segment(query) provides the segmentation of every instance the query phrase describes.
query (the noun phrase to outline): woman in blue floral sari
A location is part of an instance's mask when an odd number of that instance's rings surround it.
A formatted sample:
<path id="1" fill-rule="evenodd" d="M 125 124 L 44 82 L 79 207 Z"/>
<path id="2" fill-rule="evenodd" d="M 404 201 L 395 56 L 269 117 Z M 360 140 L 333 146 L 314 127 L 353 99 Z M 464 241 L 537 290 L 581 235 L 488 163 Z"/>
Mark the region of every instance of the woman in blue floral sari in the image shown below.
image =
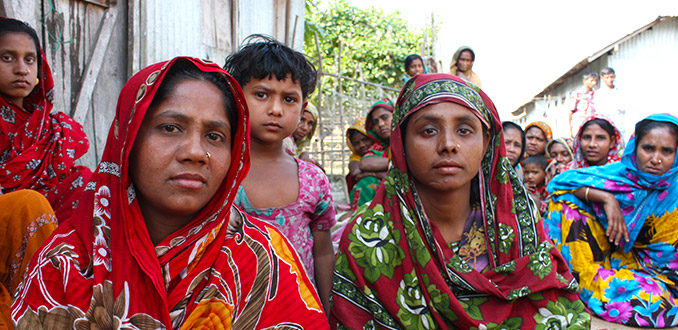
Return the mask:
<path id="1" fill-rule="evenodd" d="M 566 171 L 553 179 L 547 188 L 553 195 L 546 221 L 546 230 L 570 264 L 572 272 L 579 279 L 582 299 L 595 314 L 610 322 L 645 327 L 665 327 L 678 325 L 678 253 L 676 249 L 678 242 L 678 160 L 675 155 L 678 142 L 678 118 L 667 114 L 650 115 L 636 125 L 635 136 L 631 138 L 620 162 L 599 166 Z"/>

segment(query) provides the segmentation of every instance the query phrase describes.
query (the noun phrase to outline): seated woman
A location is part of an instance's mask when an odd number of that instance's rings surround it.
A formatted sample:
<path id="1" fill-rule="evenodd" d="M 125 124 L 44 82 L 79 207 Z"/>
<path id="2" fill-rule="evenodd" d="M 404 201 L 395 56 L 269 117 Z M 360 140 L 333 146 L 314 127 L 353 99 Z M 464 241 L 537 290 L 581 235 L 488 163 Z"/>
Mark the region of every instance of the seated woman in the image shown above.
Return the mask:
<path id="1" fill-rule="evenodd" d="M 88 148 L 88 141 L 81 125 L 62 112 L 52 112 L 54 95 L 52 75 L 42 50 L 35 30 L 25 23 L 14 19 L 0 18 L 0 50 L 2 73 L 0 77 L 0 191 L 4 193 L 25 189 L 36 190 L 47 198 L 61 222 L 69 217 L 77 206 L 81 194 L 91 175 L 90 169 L 75 164 L 75 160 L 85 154 Z"/>
<path id="2" fill-rule="evenodd" d="M 377 328 L 400 329 L 479 329 L 492 328 L 533 329 L 537 328 L 588 329 L 590 316 L 577 296 L 577 283 L 568 271 L 566 262 L 546 237 L 534 204 L 530 202 L 527 191 L 512 171 L 502 141 L 502 126 L 493 104 L 483 92 L 475 90 L 458 77 L 447 74 L 418 75 L 409 81 L 400 94 L 394 116 L 397 122 L 391 135 L 392 167 L 380 185 L 373 203 L 361 207 L 347 227 L 342 238 L 335 271 L 330 324 L 337 329 L 370 329 Z"/>
<path id="3" fill-rule="evenodd" d="M 0 329 L 12 329 L 12 322 L 10 316 L 10 308 L 14 294 L 22 280 L 33 255 L 57 227 L 57 220 L 49 203 L 43 195 L 33 190 L 25 189 L 0 195 L 0 259 L 3 263 L 0 263 Z"/>
<path id="4" fill-rule="evenodd" d="M 12 307 L 12 317 L 19 329 L 56 328 L 130 328 L 147 329 L 242 328 L 255 329 L 284 327 L 314 329 L 328 328 L 327 320 L 311 283 L 291 246 L 278 230 L 241 212 L 232 206 L 237 188 L 249 170 L 249 119 L 245 99 L 237 82 L 218 65 L 191 58 L 179 57 L 167 62 L 151 65 L 133 76 L 122 89 L 102 160 L 84 194 L 76 215 L 61 225 L 34 257 L 27 276 Z"/>
<path id="5" fill-rule="evenodd" d="M 360 161 L 359 170 L 365 174 L 352 189 L 349 196 L 351 203 L 351 208 L 354 210 L 359 206 L 371 201 L 375 197 L 376 188 L 380 180 L 384 178 L 388 169 L 390 132 L 393 113 L 393 103 L 388 99 L 383 99 L 376 102 L 370 109 L 366 117 L 365 128 L 369 135 L 378 141 L 372 145 L 369 150 Z"/>
<path id="6" fill-rule="evenodd" d="M 546 170 L 546 185 L 555 176 L 565 171 L 568 164 L 572 161 L 574 156 L 573 154 L 572 147 L 573 141 L 569 138 L 556 138 L 547 142 L 546 147 L 546 157 L 551 159 Z"/>
<path id="7" fill-rule="evenodd" d="M 504 132 L 504 137 L 506 149 L 506 156 L 513 167 L 519 179 L 523 181 L 523 172 L 520 163 L 525 153 L 526 143 L 525 133 L 519 125 L 510 121 L 503 121 L 502 125 Z"/>
<path id="8" fill-rule="evenodd" d="M 618 129 L 610 120 L 601 116 L 596 115 L 586 118 L 577 133 L 574 140 L 574 153 L 573 160 L 565 168 L 570 169 L 585 168 L 591 166 L 598 166 L 619 161 L 624 150 L 624 142 Z"/>
<path id="9" fill-rule="evenodd" d="M 678 242 L 678 193 L 676 149 L 678 145 L 678 119 L 668 114 L 650 116 L 636 124 L 635 137 L 631 139 L 621 161 L 605 165 L 567 171 L 554 178 L 548 186 L 554 197 L 546 220 L 548 233 L 570 264 L 570 268 L 582 287 L 581 298 L 593 312 L 607 321 L 636 326 L 658 328 L 678 325 L 678 253 L 676 249 Z"/>
<path id="10" fill-rule="evenodd" d="M 526 157 L 530 156 L 541 155 L 546 156 L 546 144 L 552 137 L 552 131 L 550 127 L 547 123 L 540 121 L 536 121 L 527 125 L 525 129 L 526 141 Z"/>

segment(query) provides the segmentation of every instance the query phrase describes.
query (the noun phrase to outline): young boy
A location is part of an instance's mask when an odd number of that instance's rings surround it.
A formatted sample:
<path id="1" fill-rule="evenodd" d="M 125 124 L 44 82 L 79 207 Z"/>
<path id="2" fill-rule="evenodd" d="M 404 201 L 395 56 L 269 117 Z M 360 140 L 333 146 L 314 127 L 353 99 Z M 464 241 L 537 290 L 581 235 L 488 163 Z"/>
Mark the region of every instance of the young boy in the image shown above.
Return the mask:
<path id="1" fill-rule="evenodd" d="M 225 68 L 241 85 L 248 105 L 250 116 L 251 164 L 249 173 L 238 191 L 236 203 L 242 210 L 253 216 L 278 226 L 295 248 L 311 279 L 314 281 L 325 310 L 328 311 L 334 264 L 334 254 L 331 240 L 330 229 L 336 222 L 333 202 L 329 181 L 323 172 L 316 166 L 291 156 L 284 151 L 283 140 L 293 133 L 299 122 L 308 97 L 315 90 L 316 70 L 304 55 L 282 44 L 270 37 L 255 35 L 246 38 L 243 48 L 226 58 Z"/>
<path id="2" fill-rule="evenodd" d="M 546 205 L 545 200 L 548 196 L 548 192 L 546 190 L 545 180 L 546 176 L 546 171 L 549 161 L 544 155 L 535 155 L 527 158 L 523 161 L 524 182 L 530 193 L 536 205 L 540 207 L 540 212 L 543 216 L 546 210 Z"/>

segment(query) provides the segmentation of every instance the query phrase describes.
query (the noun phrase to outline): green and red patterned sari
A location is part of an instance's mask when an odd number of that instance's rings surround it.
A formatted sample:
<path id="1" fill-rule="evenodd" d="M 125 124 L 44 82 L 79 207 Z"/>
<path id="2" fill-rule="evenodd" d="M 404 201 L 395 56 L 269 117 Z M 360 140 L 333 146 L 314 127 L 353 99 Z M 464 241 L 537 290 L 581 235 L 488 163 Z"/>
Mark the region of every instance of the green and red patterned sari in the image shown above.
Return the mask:
<path id="1" fill-rule="evenodd" d="M 388 175 L 380 185 L 372 203 L 358 209 L 341 240 L 333 284 L 333 303 L 330 322 L 336 329 L 494 329 L 589 329 L 590 317 L 576 293 L 578 287 L 562 257 L 546 237 L 537 211 L 506 157 L 502 126 L 493 104 L 482 91 L 456 77 L 446 74 L 423 74 L 411 79 L 401 92 L 394 113 L 391 146 L 392 159 Z M 479 271 L 461 253 L 455 254 L 435 225 L 427 219 L 405 160 L 402 125 L 409 116 L 422 108 L 440 102 L 454 102 L 467 107 L 486 127 L 491 137 L 474 189 L 483 227 L 474 236 L 485 248 L 488 264 Z"/>

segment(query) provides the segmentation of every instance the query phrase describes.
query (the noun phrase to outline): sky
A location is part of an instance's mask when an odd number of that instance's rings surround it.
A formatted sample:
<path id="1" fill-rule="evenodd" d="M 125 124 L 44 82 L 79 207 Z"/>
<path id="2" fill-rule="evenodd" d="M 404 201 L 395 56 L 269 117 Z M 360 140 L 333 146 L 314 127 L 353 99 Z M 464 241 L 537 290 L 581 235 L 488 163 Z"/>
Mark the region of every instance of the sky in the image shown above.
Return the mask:
<path id="1" fill-rule="evenodd" d="M 350 4 L 362 8 L 376 7 L 388 13 L 397 11 L 407 20 L 412 28 L 424 28 L 433 12 L 440 28 L 437 56 L 447 71 L 453 54 L 458 47 L 465 45 L 472 47 L 476 54 L 473 70 L 482 78 L 483 90 L 491 97 L 503 119 L 510 119 L 510 112 L 528 102 L 537 94 L 580 61 L 661 16 L 678 16 L 678 0 L 648 0 L 640 1 L 618 0 L 614 1 L 604 0 L 538 0 L 464 0 L 419 0 L 415 1 L 395 0 L 347 0 Z M 623 84 L 623 73 L 618 73 L 617 83 Z"/>

